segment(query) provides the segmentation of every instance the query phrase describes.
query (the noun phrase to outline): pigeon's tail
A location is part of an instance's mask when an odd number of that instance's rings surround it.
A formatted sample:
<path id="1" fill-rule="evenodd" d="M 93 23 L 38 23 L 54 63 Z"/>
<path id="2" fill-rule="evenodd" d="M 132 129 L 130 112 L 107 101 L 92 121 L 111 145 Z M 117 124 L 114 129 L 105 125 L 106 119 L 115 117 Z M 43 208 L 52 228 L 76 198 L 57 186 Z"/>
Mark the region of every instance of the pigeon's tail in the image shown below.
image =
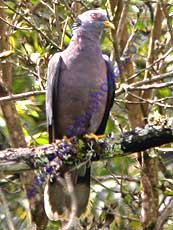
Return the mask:
<path id="1" fill-rule="evenodd" d="M 49 180 L 45 188 L 44 195 L 44 201 L 45 211 L 47 215 L 50 220 L 67 220 L 69 221 L 73 219 L 82 215 L 85 211 L 88 203 L 90 191 L 90 166 L 83 166 L 79 169 L 65 171 L 62 175 L 57 177 L 58 178 L 49 179 Z"/>

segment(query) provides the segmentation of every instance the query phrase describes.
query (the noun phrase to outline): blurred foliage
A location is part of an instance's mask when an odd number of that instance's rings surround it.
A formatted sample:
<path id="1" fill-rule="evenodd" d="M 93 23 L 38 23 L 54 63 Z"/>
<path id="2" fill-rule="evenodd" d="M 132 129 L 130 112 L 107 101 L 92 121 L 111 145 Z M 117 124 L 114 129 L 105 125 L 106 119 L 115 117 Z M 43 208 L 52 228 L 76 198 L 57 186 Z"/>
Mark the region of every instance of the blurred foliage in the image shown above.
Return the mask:
<path id="1" fill-rule="evenodd" d="M 0 60 L 7 57 L 13 65 L 13 83 L 12 88 L 14 94 L 37 90 L 45 89 L 46 81 L 46 74 L 48 61 L 52 54 L 65 48 L 69 43 L 71 36 L 71 27 L 77 14 L 88 9 L 99 7 L 105 9 L 107 6 L 107 1 L 99 0 L 87 0 L 81 1 L 80 10 L 75 11 L 75 3 L 78 1 L 22 0 L 14 0 L 4 1 L 6 20 L 9 25 L 8 33 L 11 50 L 6 53 L 0 54 Z M 138 167 L 138 163 L 134 156 L 114 159 L 108 162 L 101 162 L 93 163 L 92 170 L 93 181 L 92 185 L 90 206 L 86 216 L 81 220 L 81 224 L 86 229 L 100 229 L 123 230 L 140 229 L 140 177 Z M 24 133 L 28 146 L 44 145 L 48 143 L 46 130 L 45 103 L 45 96 L 33 96 L 16 102 L 16 107 L 21 119 Z M 148 50 L 148 45 L 151 28 L 153 24 L 151 8 L 144 1 L 138 0 L 132 0 L 129 5 L 128 14 L 128 30 L 130 35 L 134 31 L 140 31 L 143 41 L 139 44 L 134 44 L 136 48 L 136 53 L 132 55 L 136 72 L 141 71 L 145 66 Z M 0 186 L 2 185 L 12 218 L 14 224 L 17 230 L 21 230 L 26 229 L 26 219 L 27 211 L 25 197 L 23 193 L 17 175 L 15 179 L 4 180 L 0 181 Z M 125 103 L 125 95 L 124 94 L 116 98 L 114 107 L 112 111 L 112 115 L 108 123 L 106 132 L 114 131 L 115 133 L 128 130 L 131 126 L 127 116 L 127 109 Z M 153 99 L 156 103 L 151 103 L 150 112 L 158 111 L 162 114 L 171 117 L 173 113 L 172 108 L 165 105 L 172 105 L 173 91 L 172 86 L 158 89 L 154 91 Z M 159 57 L 167 52 L 172 45 L 172 41 L 170 38 L 170 32 L 164 18 L 161 39 L 158 41 Z M 0 150 L 10 146 L 7 127 L 0 111 Z M 102 38 L 102 50 L 108 55 L 112 54 L 113 46 L 109 31 L 105 31 Z M 172 51 L 158 66 L 158 74 L 172 71 Z M 0 229 L 4 230 L 8 228 L 5 215 L 5 211 L 2 207 L 0 210 Z M 162 205 L 160 209 L 164 208 L 164 202 L 168 202 L 172 194 L 167 191 L 162 198 Z M 163 230 L 171 230 L 173 223 L 173 217 L 171 215 Z M 49 222 L 47 230 L 58 229 L 59 223 L 53 222 Z M 173 8 L 171 1 L 167 1 L 168 12 L 172 16 Z M 136 81 L 142 80 L 145 72 L 141 72 L 141 74 L 136 77 Z M 172 190 L 173 181 L 169 181 L 169 185 Z M 172 79 L 165 78 L 164 82 L 172 81 Z M 66 24 L 65 34 L 62 33 Z M 148 0 L 153 8 L 153 2 Z M 163 179 L 163 175 L 159 176 Z"/>

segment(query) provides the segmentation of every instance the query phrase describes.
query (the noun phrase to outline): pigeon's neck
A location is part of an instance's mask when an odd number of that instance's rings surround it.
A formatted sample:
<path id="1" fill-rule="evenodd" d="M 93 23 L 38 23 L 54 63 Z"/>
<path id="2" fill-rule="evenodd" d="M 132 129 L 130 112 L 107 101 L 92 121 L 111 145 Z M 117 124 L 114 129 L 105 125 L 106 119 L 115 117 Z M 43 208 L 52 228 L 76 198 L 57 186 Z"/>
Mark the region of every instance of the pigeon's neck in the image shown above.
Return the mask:
<path id="1" fill-rule="evenodd" d="M 69 50 L 72 46 L 74 50 L 74 47 L 78 50 L 84 51 L 82 50 L 87 50 L 87 52 L 88 52 L 94 49 L 96 52 L 96 50 L 101 52 L 100 43 L 100 35 L 98 34 L 94 34 L 90 32 L 86 33 L 85 33 L 82 31 L 76 31 L 73 35 L 71 41 L 69 45 Z"/>
<path id="2" fill-rule="evenodd" d="M 100 31 L 95 31 L 97 30 L 92 31 L 92 30 L 87 31 L 84 29 L 80 29 L 76 31 L 73 31 L 73 35 L 71 41 L 73 42 L 75 40 L 80 40 L 85 42 L 83 43 L 90 42 L 99 44 L 100 43 L 100 39 L 101 35 Z"/>

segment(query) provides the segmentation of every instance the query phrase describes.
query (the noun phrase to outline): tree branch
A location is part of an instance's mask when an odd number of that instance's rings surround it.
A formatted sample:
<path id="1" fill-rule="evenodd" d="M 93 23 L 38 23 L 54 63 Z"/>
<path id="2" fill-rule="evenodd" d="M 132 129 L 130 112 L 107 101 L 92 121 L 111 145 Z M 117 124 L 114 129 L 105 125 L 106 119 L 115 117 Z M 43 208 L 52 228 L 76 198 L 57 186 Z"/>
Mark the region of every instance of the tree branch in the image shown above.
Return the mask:
<path id="1" fill-rule="evenodd" d="M 7 4 L 4 0 L 3 3 L 8 9 L 9 9 L 18 15 L 20 15 L 20 17 L 28 23 L 32 28 L 33 29 L 38 32 L 38 33 L 42 35 L 42 36 L 47 42 L 60 51 L 61 51 L 60 47 L 58 47 L 56 43 L 52 40 L 43 32 L 42 31 L 41 29 L 36 27 L 30 20 L 21 13 L 18 11 L 17 11 L 11 7 L 9 6 L 11 5 Z"/>
<path id="2" fill-rule="evenodd" d="M 58 140 L 58 143 L 54 144 L 31 148 L 27 148 L 7 149 L 0 152 L 0 170 L 5 174 L 11 174 L 31 169 L 37 169 L 40 167 L 52 167 L 56 170 L 60 170 L 61 166 L 65 164 L 79 165 L 79 163 L 83 163 L 87 161 L 95 161 L 108 159 L 113 158 L 119 156 L 125 156 L 132 153 L 145 150 L 153 147 L 157 147 L 167 143 L 173 142 L 173 120 L 162 120 L 162 125 L 158 123 L 148 124 L 143 128 L 138 127 L 133 130 L 119 135 L 115 137 L 114 134 L 106 136 L 105 138 L 96 140 L 87 137 L 83 137 L 80 139 L 74 137 L 70 139 L 65 138 L 61 140 Z"/>
<path id="3" fill-rule="evenodd" d="M 22 99 L 33 96 L 39 95 L 43 95 L 45 94 L 45 90 L 41 90 L 43 91 L 34 91 L 28 92 L 17 94 L 12 94 L 8 96 L 2 97 L 0 97 L 0 104 L 7 101 Z"/>
<path id="4" fill-rule="evenodd" d="M 156 230 L 162 230 L 163 228 L 163 226 L 167 220 L 170 214 L 172 214 L 173 204 L 173 199 L 172 197 L 169 201 L 168 205 L 167 205 L 161 213 L 157 221 L 157 223 L 155 229 Z"/>

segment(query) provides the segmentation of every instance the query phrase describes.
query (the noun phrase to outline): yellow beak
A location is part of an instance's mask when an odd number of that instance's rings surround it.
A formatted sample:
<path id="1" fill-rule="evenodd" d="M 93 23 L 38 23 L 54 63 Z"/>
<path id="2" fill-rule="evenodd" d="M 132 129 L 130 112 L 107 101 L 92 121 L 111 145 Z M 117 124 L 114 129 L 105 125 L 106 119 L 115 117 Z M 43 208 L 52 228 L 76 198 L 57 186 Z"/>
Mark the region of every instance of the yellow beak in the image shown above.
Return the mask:
<path id="1" fill-rule="evenodd" d="M 105 26 L 106 27 L 110 28 L 114 30 L 115 28 L 115 26 L 113 25 L 114 24 L 109 21 L 105 21 L 103 22 Z"/>

